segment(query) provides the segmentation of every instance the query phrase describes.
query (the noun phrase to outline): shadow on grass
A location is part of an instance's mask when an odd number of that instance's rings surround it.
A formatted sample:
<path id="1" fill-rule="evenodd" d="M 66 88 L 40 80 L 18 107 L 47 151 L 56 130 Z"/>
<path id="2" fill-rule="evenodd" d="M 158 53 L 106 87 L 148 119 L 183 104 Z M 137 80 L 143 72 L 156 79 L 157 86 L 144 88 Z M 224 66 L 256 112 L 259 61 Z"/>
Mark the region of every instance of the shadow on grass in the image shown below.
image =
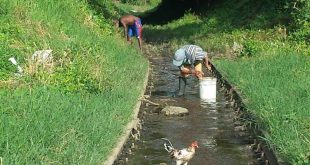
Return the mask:
<path id="1" fill-rule="evenodd" d="M 189 40 L 194 40 L 198 38 L 206 38 L 210 35 L 218 33 L 229 33 L 236 30 L 243 30 L 247 29 L 254 30 L 262 30 L 272 28 L 276 25 L 288 24 L 290 19 L 287 13 L 286 16 L 278 11 L 279 6 L 276 2 L 249 0 L 242 0 L 237 2 L 233 2 L 225 0 L 210 0 L 200 1 L 198 7 L 197 1 L 189 0 L 163 0 L 159 5 L 159 6 L 143 13 L 135 13 L 134 15 L 139 16 L 142 20 L 142 25 L 153 25 L 151 26 L 144 26 L 143 34 L 145 42 L 167 42 L 171 40 L 180 40 L 184 39 L 190 42 Z M 88 0 L 88 2 L 98 13 L 103 15 L 105 18 L 116 19 L 111 10 L 117 11 L 121 14 L 126 14 L 126 12 L 112 4 L 106 4 L 98 0 Z M 196 22 L 193 21 L 187 24 L 184 22 L 178 25 L 174 25 L 170 26 L 172 21 L 179 20 L 183 17 L 185 13 L 193 13 L 199 16 L 202 21 Z"/>
<path id="2" fill-rule="evenodd" d="M 214 0 L 181 0 L 183 1 L 177 0 L 162 0 L 162 2 L 155 8 L 150 10 L 143 13 L 138 13 L 138 14 L 141 18 L 143 20 L 144 24 L 155 25 L 163 25 L 168 23 L 174 20 L 176 20 L 184 16 L 184 13 L 189 12 L 194 12 L 194 13 L 205 10 L 207 6 L 209 8 Z M 223 0 L 219 0 L 217 1 L 221 1 Z"/>
<path id="3" fill-rule="evenodd" d="M 187 24 L 173 28 L 168 28 L 170 27 L 157 29 L 156 28 L 148 26 L 144 28 L 145 40 L 147 42 L 152 42 L 156 43 L 165 42 L 169 42 L 170 40 L 177 39 L 183 39 L 181 38 L 187 39 L 191 36 L 195 35 L 199 33 L 198 29 L 200 29 L 204 26 L 203 23 L 189 23 L 191 24 Z"/>
<path id="4" fill-rule="evenodd" d="M 147 42 L 167 42 L 174 39 L 187 39 L 194 38 L 191 36 L 206 37 L 211 34 L 220 33 L 224 32 L 229 33 L 237 29 L 243 30 L 247 29 L 254 30 L 260 30 L 272 28 L 278 25 L 287 25 L 289 22 L 289 17 L 279 13 L 277 4 L 270 2 L 263 2 L 251 0 L 244 0 L 238 2 L 220 1 L 209 6 L 195 10 L 185 10 L 180 7 L 174 7 L 170 6 L 160 7 L 157 10 L 153 11 L 151 15 L 146 15 L 144 22 L 146 24 L 150 23 L 150 25 L 158 25 L 156 26 L 145 26 L 144 31 L 145 38 Z M 202 21 L 195 23 L 184 24 L 173 27 L 163 25 L 163 23 L 171 22 L 182 17 L 187 11 L 201 16 Z M 166 14 L 170 12 L 175 12 L 172 15 Z M 172 2 L 169 3 L 171 6 Z"/>
<path id="5" fill-rule="evenodd" d="M 100 15 L 101 13 L 105 18 L 114 19 L 112 20 L 117 19 L 119 19 L 114 16 L 112 12 L 114 11 L 112 10 L 117 11 L 122 14 L 122 13 L 126 13 L 127 12 L 123 10 L 119 8 L 118 8 L 112 3 L 106 4 L 102 2 L 99 0 L 88 0 L 88 4 Z"/>

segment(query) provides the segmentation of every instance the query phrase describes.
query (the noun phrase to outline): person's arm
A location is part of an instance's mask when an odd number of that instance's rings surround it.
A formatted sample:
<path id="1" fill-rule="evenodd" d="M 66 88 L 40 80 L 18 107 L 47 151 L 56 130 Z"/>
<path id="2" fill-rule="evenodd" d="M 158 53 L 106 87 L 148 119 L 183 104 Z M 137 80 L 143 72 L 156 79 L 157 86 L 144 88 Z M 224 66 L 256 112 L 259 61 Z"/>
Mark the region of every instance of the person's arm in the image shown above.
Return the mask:
<path id="1" fill-rule="evenodd" d="M 210 62 L 210 60 L 207 55 L 204 59 L 204 63 L 206 68 L 211 71 L 212 69 Z"/>
<path id="2" fill-rule="evenodd" d="M 191 71 L 193 70 L 182 66 L 180 68 L 181 73 L 184 74 L 192 74 L 194 71 L 195 70 Z"/>
<path id="3" fill-rule="evenodd" d="M 142 38 L 140 37 L 139 36 L 138 41 L 139 47 L 142 52 Z"/>
<path id="4" fill-rule="evenodd" d="M 194 69 L 190 69 L 182 66 L 180 68 L 181 73 L 184 74 L 192 74 L 198 77 L 199 77 L 203 75 L 203 73 Z"/>
<path id="5" fill-rule="evenodd" d="M 141 52 L 142 50 L 142 26 L 140 18 L 136 17 L 134 22 L 135 26 L 135 28 L 137 36 L 139 47 Z"/>
<path id="6" fill-rule="evenodd" d="M 124 36 L 127 40 L 128 38 L 127 31 L 127 27 L 126 23 L 122 20 L 120 21 L 124 29 Z"/>

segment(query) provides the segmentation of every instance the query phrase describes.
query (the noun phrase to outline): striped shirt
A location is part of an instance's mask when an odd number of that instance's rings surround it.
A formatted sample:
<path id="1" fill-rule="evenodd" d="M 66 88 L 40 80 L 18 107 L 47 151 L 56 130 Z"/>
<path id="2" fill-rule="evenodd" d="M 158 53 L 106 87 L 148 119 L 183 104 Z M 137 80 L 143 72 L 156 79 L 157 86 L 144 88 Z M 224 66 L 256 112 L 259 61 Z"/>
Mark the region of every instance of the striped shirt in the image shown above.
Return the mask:
<path id="1" fill-rule="evenodd" d="M 185 51 L 186 60 L 186 64 L 189 64 L 194 65 L 195 61 L 200 61 L 204 59 L 207 55 L 207 54 L 201 47 L 194 45 L 186 45 L 182 47 Z"/>

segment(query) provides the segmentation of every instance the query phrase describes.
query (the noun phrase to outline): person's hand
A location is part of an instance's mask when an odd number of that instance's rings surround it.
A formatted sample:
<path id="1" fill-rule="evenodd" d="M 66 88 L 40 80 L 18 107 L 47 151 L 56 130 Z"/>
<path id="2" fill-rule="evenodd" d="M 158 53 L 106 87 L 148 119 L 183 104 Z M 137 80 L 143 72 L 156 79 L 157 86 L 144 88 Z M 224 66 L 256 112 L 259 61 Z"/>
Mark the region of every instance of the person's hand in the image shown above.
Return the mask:
<path id="1" fill-rule="evenodd" d="M 212 68 L 210 64 L 205 64 L 205 66 L 210 72 L 212 69 Z"/>
<path id="2" fill-rule="evenodd" d="M 196 75 L 198 78 L 202 78 L 204 75 L 204 73 L 199 71 L 197 71 Z"/>
<path id="3" fill-rule="evenodd" d="M 201 78 L 203 77 L 204 73 L 200 71 L 194 70 L 192 70 L 192 75 L 193 73 L 196 77 Z"/>

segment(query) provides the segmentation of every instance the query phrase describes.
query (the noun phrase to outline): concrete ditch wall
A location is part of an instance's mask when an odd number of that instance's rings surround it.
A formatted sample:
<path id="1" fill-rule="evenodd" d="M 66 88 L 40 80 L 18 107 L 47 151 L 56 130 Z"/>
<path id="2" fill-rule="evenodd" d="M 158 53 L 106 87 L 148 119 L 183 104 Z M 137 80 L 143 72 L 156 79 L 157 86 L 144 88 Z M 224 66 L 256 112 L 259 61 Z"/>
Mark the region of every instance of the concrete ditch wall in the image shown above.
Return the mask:
<path id="1" fill-rule="evenodd" d="M 142 101 L 141 99 L 144 98 L 145 88 L 146 90 L 149 74 L 149 70 L 148 70 L 145 76 L 142 91 L 141 91 L 139 99 L 136 104 L 133 111 L 134 112 L 133 115 L 132 120 L 128 123 L 124 129 L 123 133 L 118 141 L 116 145 L 111 151 L 110 155 L 107 157 L 106 161 L 103 162 L 103 165 L 113 165 L 113 164 L 120 154 L 124 146 L 128 140 L 128 139 L 131 134 L 132 130 L 138 128 L 136 127 L 140 124 L 139 120 L 138 115 Z"/>
<path id="2" fill-rule="evenodd" d="M 277 153 L 271 149 L 263 139 L 258 137 L 265 137 L 264 131 L 260 129 L 257 123 L 258 120 L 248 111 L 240 96 L 240 94 L 221 74 L 212 63 L 212 75 L 218 79 L 218 84 L 225 92 L 226 97 L 230 99 L 234 108 L 236 116 L 234 119 L 242 128 L 247 130 L 252 138 L 253 143 L 251 146 L 251 148 L 258 161 L 261 165 L 289 165 L 289 163 L 283 161 Z M 137 130 L 136 129 L 140 123 L 139 120 L 138 115 L 142 101 L 140 99 L 137 103 L 134 109 L 134 113 L 132 121 L 127 124 L 123 134 L 115 147 L 112 151 L 108 158 L 103 164 L 106 165 L 112 165 L 117 160 L 121 153 L 133 130 Z M 143 88 L 144 89 L 141 93 L 139 98 L 143 98 L 148 81 L 149 75 L 149 71 L 148 71 L 145 78 Z"/>
<path id="3" fill-rule="evenodd" d="M 266 137 L 264 131 L 260 129 L 257 123 L 258 119 L 255 118 L 247 109 L 240 96 L 240 92 L 237 91 L 221 74 L 216 68 L 212 63 L 212 75 L 218 79 L 218 83 L 225 92 L 225 95 L 229 97 L 232 102 L 233 106 L 234 107 L 236 116 L 234 120 L 239 122 L 242 126 L 242 127 L 250 132 L 251 136 L 253 136 L 253 144 L 250 146 L 260 164 L 269 165 L 289 165 L 289 163 L 283 161 L 277 153 L 271 149 L 263 139 L 258 137 Z"/>

